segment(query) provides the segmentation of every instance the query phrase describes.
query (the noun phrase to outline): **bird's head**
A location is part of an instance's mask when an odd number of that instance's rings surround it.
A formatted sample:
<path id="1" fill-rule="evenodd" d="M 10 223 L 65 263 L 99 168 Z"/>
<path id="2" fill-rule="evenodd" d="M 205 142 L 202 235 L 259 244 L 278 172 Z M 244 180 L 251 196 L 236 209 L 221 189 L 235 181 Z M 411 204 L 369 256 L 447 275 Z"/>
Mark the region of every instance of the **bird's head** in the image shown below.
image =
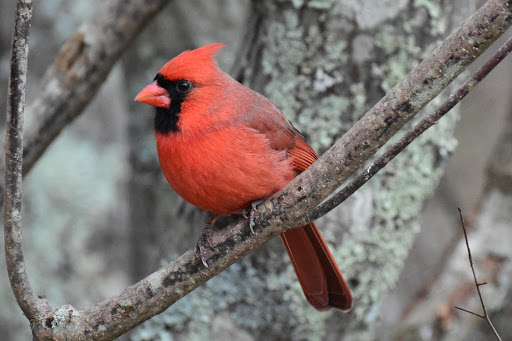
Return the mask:
<path id="1" fill-rule="evenodd" d="M 157 107 L 168 108 L 173 101 L 182 101 L 187 95 L 191 91 L 196 87 L 201 87 L 211 82 L 214 77 L 219 74 L 219 70 L 214 58 L 218 51 L 226 45 L 219 43 L 213 43 L 194 50 L 187 50 L 172 59 L 163 66 L 157 74 L 152 82 L 141 91 L 134 100 Z"/>
<path id="2" fill-rule="evenodd" d="M 157 115 L 155 119 L 155 130 L 165 133 L 177 130 L 178 115 L 182 109 L 182 103 L 200 89 L 209 85 L 216 83 L 216 79 L 222 74 L 214 58 L 218 51 L 226 45 L 219 43 L 213 43 L 194 50 L 188 50 L 180 54 L 165 64 L 156 75 L 153 81 L 148 85 L 135 97 L 135 101 L 137 101 L 151 105 L 157 108 Z"/>

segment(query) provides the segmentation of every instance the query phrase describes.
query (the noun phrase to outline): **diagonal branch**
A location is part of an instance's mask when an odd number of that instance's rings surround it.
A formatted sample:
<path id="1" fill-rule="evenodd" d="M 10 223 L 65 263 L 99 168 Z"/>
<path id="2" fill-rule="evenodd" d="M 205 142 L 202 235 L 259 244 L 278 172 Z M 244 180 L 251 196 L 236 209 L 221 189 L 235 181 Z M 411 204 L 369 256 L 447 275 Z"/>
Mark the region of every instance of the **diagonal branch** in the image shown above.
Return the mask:
<path id="1" fill-rule="evenodd" d="M 425 59 L 371 109 L 315 163 L 288 185 L 291 190 L 286 194 L 282 191 L 278 193 L 273 201 L 280 210 L 291 212 L 286 215 L 292 225 L 299 226 L 307 223 L 305 215 L 311 211 L 325 199 L 327 193 L 332 193 L 354 172 L 430 101 L 435 97 L 512 24 L 512 0 L 489 0 L 475 13 L 458 27 L 456 31 L 449 35 L 442 44 L 433 51 L 431 56 Z M 292 195 L 299 196 L 297 201 Z"/>
<path id="2" fill-rule="evenodd" d="M 44 86 L 39 87 L 39 91 L 27 106 L 25 115 L 26 119 L 25 130 L 23 174 L 27 174 L 53 140 L 57 137 L 63 128 L 77 117 L 96 94 L 121 54 L 131 43 L 148 22 L 170 1 L 166 0 L 108 0 L 98 8 L 96 12 L 81 25 L 77 31 L 62 47 L 51 66 L 47 70 L 41 82 Z M 2 191 L 3 184 L 0 184 L 0 191 Z"/>
<path id="3" fill-rule="evenodd" d="M 21 201 L 22 195 L 23 127 L 23 120 L 27 66 L 28 45 L 32 11 L 32 0 L 19 0 L 17 3 L 16 16 L 13 37 L 8 90 L 6 127 L 6 164 L 5 181 L 6 185 L 5 192 L 4 230 L 6 263 L 12 289 L 17 301 L 27 318 L 31 321 L 39 314 L 50 310 L 47 302 L 35 296 L 29 281 L 25 266 L 22 245 Z"/>
<path id="4" fill-rule="evenodd" d="M 428 115 L 424 118 L 410 131 L 395 143 L 381 156 L 368 167 L 365 171 L 361 173 L 346 186 L 331 198 L 317 207 L 311 212 L 307 214 L 307 219 L 313 221 L 324 215 L 339 205 L 362 186 L 367 182 L 421 134 L 434 125 L 447 113 L 456 105 L 498 65 L 512 50 L 512 36 L 503 45 L 477 72 L 460 86 L 455 93 L 450 96 L 435 112 Z"/>

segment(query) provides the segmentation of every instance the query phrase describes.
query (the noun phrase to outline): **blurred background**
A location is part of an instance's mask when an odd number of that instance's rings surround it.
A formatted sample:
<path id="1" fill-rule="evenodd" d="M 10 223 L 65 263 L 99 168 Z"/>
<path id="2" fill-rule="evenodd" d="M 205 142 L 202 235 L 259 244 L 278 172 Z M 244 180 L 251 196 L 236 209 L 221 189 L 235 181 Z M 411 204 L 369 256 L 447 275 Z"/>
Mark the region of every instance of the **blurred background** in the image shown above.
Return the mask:
<path id="1" fill-rule="evenodd" d="M 321 154 L 460 23 L 484 3 L 476 0 L 434 1 L 278 1 L 196 0 L 187 2 L 172 1 L 148 25 L 116 63 L 92 102 L 54 141 L 24 180 L 24 247 L 29 275 L 37 292 L 46 296 L 54 309 L 66 303 L 81 309 L 114 295 L 192 247 L 209 215 L 183 202 L 168 185 L 159 168 L 152 129 L 153 110 L 132 99 L 149 82 L 164 63 L 182 51 L 218 41 L 227 45 L 217 59 L 222 69 L 275 102 Z M 488 326 L 476 317 L 455 311 L 454 304 L 480 312 L 463 241 L 457 208 L 461 208 L 470 232 L 469 236 L 479 280 L 489 282 L 482 289 L 494 323 L 504 339 L 512 333 L 511 320 L 512 252 L 512 112 L 511 108 L 512 60 L 510 56 L 446 117 L 413 144 L 339 208 L 318 222 L 354 292 L 354 307 L 350 313 L 320 313 L 307 305 L 280 243 L 275 240 L 233 266 L 156 317 L 123 336 L 122 340 L 287 340 L 492 340 Z M 103 7 L 105 2 L 49 0 L 35 3 L 30 43 L 27 103 L 35 101 L 39 89 L 47 85 L 40 81 L 61 47 L 87 18 Z M 0 334 L 4 340 L 29 340 L 31 330 L 15 301 L 9 285 L 4 258 L 0 256 Z M 0 106 L 5 108 L 15 1 L 0 2 Z M 474 64 L 481 64 L 512 34 L 510 30 Z M 460 84 L 476 65 L 456 80 Z M 421 113 L 430 112 L 444 95 Z"/>

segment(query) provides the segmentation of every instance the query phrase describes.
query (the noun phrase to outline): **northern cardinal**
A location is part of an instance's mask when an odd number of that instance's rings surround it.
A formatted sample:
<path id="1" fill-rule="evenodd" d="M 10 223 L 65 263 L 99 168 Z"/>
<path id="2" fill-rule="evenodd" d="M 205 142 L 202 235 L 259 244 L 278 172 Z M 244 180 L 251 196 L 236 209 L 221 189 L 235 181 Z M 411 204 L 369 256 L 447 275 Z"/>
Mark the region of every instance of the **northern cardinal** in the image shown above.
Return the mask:
<path id="1" fill-rule="evenodd" d="M 185 51 L 164 65 L 151 83 L 136 96 L 135 100 L 156 107 L 154 126 L 159 159 L 162 170 L 168 182 L 179 195 L 191 204 L 215 214 L 206 227 L 213 224 L 218 215 L 240 214 L 254 202 L 268 197 L 282 188 L 317 159 L 316 153 L 278 108 L 262 95 L 244 86 L 219 69 L 214 59 L 215 54 L 225 45 L 215 43 L 193 50 Z M 352 299 L 350 291 L 327 245 L 315 224 L 311 224 L 285 231 L 281 236 L 307 300 L 319 311 L 327 310 L 331 307 L 346 310 L 351 309 Z"/>

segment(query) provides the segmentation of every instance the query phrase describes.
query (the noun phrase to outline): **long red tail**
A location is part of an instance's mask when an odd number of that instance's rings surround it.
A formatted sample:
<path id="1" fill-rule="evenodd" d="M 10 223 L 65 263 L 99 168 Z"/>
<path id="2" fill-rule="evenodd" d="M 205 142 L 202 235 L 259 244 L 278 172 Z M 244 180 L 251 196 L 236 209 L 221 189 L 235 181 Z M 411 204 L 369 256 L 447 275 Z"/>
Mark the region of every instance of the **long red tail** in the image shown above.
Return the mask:
<path id="1" fill-rule="evenodd" d="M 281 237 L 292 263 L 298 279 L 305 295 L 310 304 L 318 310 L 323 311 L 330 309 L 332 307 L 346 311 L 350 309 L 352 305 L 352 297 L 350 290 L 341 273 L 327 245 L 321 235 L 315 223 L 312 223 L 303 227 L 291 229 L 281 234 Z"/>

